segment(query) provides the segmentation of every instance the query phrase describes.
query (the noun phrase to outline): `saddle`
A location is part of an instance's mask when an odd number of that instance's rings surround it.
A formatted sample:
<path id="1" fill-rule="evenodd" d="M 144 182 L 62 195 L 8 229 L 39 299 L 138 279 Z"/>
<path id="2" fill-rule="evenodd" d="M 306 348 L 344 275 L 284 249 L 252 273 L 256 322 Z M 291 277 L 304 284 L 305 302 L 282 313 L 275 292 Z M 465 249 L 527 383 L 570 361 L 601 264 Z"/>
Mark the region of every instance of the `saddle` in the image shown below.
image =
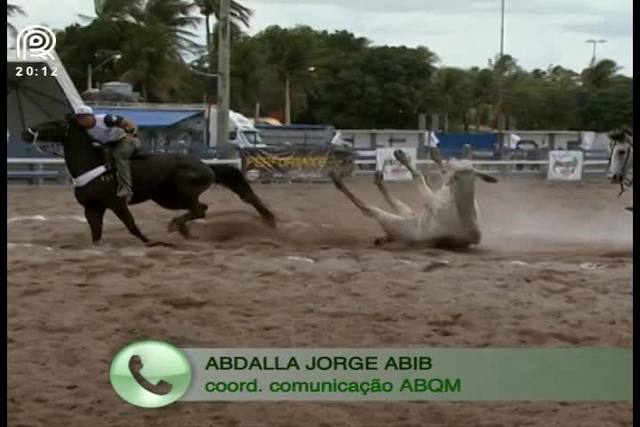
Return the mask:
<path id="1" fill-rule="evenodd" d="M 140 150 L 138 150 L 132 155 L 131 160 L 143 160 L 148 158 L 152 156 L 154 153 L 149 152 Z"/>
<path id="2" fill-rule="evenodd" d="M 93 147 L 101 151 L 103 158 L 105 167 L 110 170 L 114 170 L 114 160 L 112 152 L 114 145 L 112 144 L 103 144 L 98 141 L 92 141 Z M 141 147 L 136 149 L 132 155 L 129 160 L 143 160 L 151 157 L 153 153 L 145 151 L 144 152 L 142 147 Z"/>

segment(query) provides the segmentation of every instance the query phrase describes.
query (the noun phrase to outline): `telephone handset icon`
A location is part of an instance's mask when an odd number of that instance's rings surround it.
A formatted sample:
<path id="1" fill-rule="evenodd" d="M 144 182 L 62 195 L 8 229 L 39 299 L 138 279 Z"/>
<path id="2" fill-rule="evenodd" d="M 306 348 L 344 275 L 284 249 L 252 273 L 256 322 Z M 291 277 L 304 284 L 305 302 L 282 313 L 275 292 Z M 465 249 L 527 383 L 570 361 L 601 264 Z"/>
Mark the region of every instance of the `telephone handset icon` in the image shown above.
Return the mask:
<path id="1" fill-rule="evenodd" d="M 163 380 L 158 381 L 157 384 L 153 384 L 144 377 L 141 372 L 144 365 L 139 355 L 133 355 L 130 359 L 128 365 L 132 375 L 141 387 L 154 394 L 161 395 L 166 395 L 170 393 L 173 385 Z"/>

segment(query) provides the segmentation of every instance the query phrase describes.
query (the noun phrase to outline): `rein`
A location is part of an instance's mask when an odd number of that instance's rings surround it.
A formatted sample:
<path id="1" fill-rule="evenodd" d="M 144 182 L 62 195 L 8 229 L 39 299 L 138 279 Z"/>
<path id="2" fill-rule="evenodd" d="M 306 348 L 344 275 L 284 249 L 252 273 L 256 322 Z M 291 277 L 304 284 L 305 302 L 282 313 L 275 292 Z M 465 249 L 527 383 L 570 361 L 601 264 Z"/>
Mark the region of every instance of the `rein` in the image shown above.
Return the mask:
<path id="1" fill-rule="evenodd" d="M 57 151 L 51 150 L 52 151 L 48 151 L 46 148 L 42 148 L 38 142 L 39 132 L 35 132 L 28 128 L 27 130 L 30 134 L 34 136 L 34 138 L 32 142 L 38 151 L 43 154 L 47 155 L 51 155 L 59 157 L 64 157 L 64 155 Z"/>

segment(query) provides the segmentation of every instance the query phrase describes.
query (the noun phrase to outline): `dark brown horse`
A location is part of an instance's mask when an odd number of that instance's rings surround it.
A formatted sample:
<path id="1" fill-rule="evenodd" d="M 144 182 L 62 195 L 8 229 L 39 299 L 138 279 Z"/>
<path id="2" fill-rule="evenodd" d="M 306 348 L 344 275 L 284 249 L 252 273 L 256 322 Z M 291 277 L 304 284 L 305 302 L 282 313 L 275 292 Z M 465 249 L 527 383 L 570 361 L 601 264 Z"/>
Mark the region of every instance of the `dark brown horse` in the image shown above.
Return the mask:
<path id="1" fill-rule="evenodd" d="M 253 205 L 268 226 L 275 227 L 275 217 L 253 191 L 241 172 L 235 167 L 228 165 L 207 165 L 194 155 L 164 154 L 141 154 L 131 159 L 131 167 L 134 193 L 131 205 L 151 200 L 164 208 L 174 210 L 187 210 L 188 212 L 171 220 L 168 227 L 169 231 L 178 231 L 185 237 L 189 236 L 188 221 L 205 217 L 207 205 L 199 201 L 199 196 L 213 184 L 217 183 L 236 193 L 243 201 Z M 84 208 L 86 218 L 90 226 L 93 243 L 101 241 L 103 226 L 103 218 L 107 209 L 112 210 L 132 234 L 148 245 L 154 245 L 139 229 L 124 199 L 116 197 L 116 182 L 114 171 L 106 165 L 101 149 L 94 146 L 91 138 L 77 122 L 71 114 L 64 120 L 47 122 L 28 128 L 21 137 L 25 142 L 32 143 L 38 140 L 63 144 L 66 165 L 75 182 L 75 197 Z"/>

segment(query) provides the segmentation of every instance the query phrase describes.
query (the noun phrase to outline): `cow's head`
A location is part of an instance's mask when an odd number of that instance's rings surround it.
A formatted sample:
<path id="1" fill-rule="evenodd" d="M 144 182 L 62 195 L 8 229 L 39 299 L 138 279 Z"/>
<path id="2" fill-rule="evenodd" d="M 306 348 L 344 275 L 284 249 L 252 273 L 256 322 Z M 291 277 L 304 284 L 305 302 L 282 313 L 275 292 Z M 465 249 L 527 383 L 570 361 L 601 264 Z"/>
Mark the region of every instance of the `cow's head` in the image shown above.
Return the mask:
<path id="1" fill-rule="evenodd" d="M 462 219 L 476 221 L 475 178 L 483 179 L 481 180 L 491 183 L 497 183 L 497 179 L 489 175 L 475 169 L 470 161 L 451 159 L 445 163 L 440 160 L 439 153 L 432 153 L 432 157 L 440 167 L 444 174 L 443 181 L 443 186 L 450 188 Z"/>

